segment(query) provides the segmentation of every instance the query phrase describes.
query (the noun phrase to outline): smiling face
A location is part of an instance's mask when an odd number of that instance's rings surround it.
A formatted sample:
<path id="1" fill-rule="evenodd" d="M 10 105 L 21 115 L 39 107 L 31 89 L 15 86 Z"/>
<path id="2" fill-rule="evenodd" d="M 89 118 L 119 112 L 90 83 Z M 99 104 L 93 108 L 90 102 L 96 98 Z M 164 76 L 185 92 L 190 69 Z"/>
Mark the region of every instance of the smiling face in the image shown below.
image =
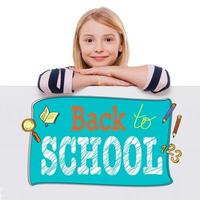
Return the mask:
<path id="1" fill-rule="evenodd" d="M 86 22 L 82 27 L 80 31 L 79 41 L 81 52 L 82 58 L 87 65 L 91 67 L 108 66 L 113 65 L 118 57 L 118 53 L 122 51 L 122 47 L 119 33 L 115 30 L 107 26 L 97 22 L 92 19 Z"/>

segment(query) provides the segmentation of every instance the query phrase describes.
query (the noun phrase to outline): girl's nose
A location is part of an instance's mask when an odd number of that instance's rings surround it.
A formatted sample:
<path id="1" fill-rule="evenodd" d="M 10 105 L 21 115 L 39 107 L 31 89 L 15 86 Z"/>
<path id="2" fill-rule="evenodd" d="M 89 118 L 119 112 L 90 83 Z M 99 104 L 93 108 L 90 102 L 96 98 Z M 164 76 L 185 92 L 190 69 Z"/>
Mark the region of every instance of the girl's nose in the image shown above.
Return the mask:
<path id="1" fill-rule="evenodd" d="M 104 51 L 102 50 L 95 50 L 96 53 L 102 53 Z"/>
<path id="2" fill-rule="evenodd" d="M 98 53 L 102 53 L 104 51 L 103 48 L 103 44 L 101 42 L 97 42 L 95 48 L 95 52 Z"/>

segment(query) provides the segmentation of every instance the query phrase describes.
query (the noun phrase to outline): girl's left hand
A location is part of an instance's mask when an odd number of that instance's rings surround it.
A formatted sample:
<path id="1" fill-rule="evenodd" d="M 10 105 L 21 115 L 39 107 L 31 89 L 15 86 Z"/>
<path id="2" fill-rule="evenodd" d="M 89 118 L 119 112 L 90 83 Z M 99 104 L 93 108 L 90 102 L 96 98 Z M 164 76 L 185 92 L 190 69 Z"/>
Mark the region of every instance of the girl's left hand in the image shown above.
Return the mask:
<path id="1" fill-rule="evenodd" d="M 133 67 L 123 66 L 107 66 L 95 67 L 87 69 L 74 69 L 74 71 L 83 75 L 98 75 L 116 78 L 120 80 L 122 80 L 140 88 L 143 88 L 145 85 L 147 80 L 148 68 L 145 64 L 144 66 Z"/>
<path id="2" fill-rule="evenodd" d="M 118 69 L 123 67 L 119 66 L 103 66 L 101 67 L 95 67 L 87 69 L 74 69 L 75 72 L 86 75 L 101 75 L 108 76 L 112 77 L 113 76 L 113 72 Z"/>

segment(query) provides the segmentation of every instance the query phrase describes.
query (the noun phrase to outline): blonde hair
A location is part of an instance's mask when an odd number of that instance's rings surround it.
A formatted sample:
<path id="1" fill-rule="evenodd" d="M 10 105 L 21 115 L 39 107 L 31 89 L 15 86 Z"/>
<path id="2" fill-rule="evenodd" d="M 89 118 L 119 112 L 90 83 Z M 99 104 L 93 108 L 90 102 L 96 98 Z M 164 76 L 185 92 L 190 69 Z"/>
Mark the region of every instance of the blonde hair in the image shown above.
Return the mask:
<path id="1" fill-rule="evenodd" d="M 84 61 L 81 55 L 81 51 L 79 43 L 79 37 L 80 31 L 82 27 L 85 23 L 91 19 L 95 20 L 97 22 L 112 28 L 118 32 L 121 38 L 122 52 L 119 52 L 119 54 L 114 65 L 121 66 L 127 66 L 129 55 L 129 50 L 127 38 L 125 30 L 123 25 L 119 17 L 111 10 L 107 8 L 103 7 L 99 8 L 98 8 L 90 10 L 83 15 L 80 19 L 77 25 L 74 37 L 73 48 L 73 56 L 74 64 L 76 68 L 91 68 Z"/>

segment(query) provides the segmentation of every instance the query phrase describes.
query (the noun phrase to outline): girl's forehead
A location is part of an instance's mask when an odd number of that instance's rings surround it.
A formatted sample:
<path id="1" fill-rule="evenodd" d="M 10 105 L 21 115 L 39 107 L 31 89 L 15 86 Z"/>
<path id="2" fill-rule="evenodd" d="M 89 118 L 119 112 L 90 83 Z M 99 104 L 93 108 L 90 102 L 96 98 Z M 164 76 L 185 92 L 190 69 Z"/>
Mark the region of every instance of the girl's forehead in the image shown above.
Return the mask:
<path id="1" fill-rule="evenodd" d="M 110 27 L 95 21 L 96 20 L 90 19 L 92 20 L 88 20 L 86 23 L 85 22 L 82 26 L 80 30 L 80 35 L 99 35 L 112 34 L 116 35 L 119 33 L 116 30 Z"/>

